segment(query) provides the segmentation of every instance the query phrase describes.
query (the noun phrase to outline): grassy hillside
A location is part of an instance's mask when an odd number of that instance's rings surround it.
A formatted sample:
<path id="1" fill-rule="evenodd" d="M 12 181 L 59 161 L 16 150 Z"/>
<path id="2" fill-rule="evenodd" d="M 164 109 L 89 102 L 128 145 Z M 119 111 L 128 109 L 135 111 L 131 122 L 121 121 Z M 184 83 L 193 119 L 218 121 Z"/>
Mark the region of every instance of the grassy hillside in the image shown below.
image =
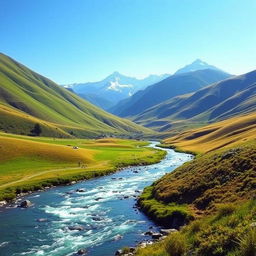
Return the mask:
<path id="1" fill-rule="evenodd" d="M 216 70 L 209 69 L 205 69 L 178 75 L 173 75 L 159 82 L 148 87 L 142 91 L 137 92 L 132 96 L 120 102 L 115 106 L 111 110 L 111 112 L 118 115 L 122 117 L 131 117 L 143 112 L 147 109 L 151 107 L 169 99 L 175 96 L 183 94 L 192 92 L 198 90 L 203 87 L 210 84 L 230 77 L 230 75 L 224 72 Z"/>
<path id="2" fill-rule="evenodd" d="M 256 200 L 250 200 L 239 205 L 229 204 L 225 204 L 219 205 L 217 212 L 213 215 L 192 222 L 186 227 L 182 228 L 180 232 L 173 233 L 164 240 L 144 248 L 138 249 L 135 255 L 138 256 L 206 256 L 255 256 L 256 252 L 256 230 L 254 226 L 255 222 Z"/>
<path id="3" fill-rule="evenodd" d="M 144 249 L 139 249 L 136 255 L 141 256 L 149 255 L 156 256 L 186 256 L 190 255 L 201 256 L 242 256 L 254 256 L 256 252 L 256 229 L 252 226 L 255 221 L 256 203 L 255 199 L 256 179 L 256 141 L 255 139 L 248 142 L 224 149 L 219 149 L 202 155 L 178 168 L 174 172 L 167 174 L 150 186 L 145 189 L 139 201 L 142 210 L 154 220 L 167 227 L 176 227 L 181 226 L 190 222 L 190 224 L 184 227 L 178 232 L 166 238 L 163 242 L 157 243 Z"/>
<path id="4" fill-rule="evenodd" d="M 242 116 L 231 118 L 224 121 L 219 122 L 200 128 L 186 131 L 179 134 L 173 137 L 165 139 L 164 142 L 166 146 L 171 145 L 186 151 L 191 151 L 199 153 L 203 153 L 211 151 L 220 148 L 234 146 L 241 143 L 255 138 L 256 130 L 256 112 L 250 114 Z"/>
<path id="5" fill-rule="evenodd" d="M 165 140 L 163 146 L 174 146 L 181 150 L 199 153 L 194 159 L 161 178 L 150 186 L 145 188 L 139 200 L 139 204 L 142 210 L 155 221 L 167 227 L 181 228 L 179 232 L 170 235 L 164 240 L 146 248 L 141 248 L 136 252 L 136 256 L 144 256 L 148 255 L 157 256 L 250 256 L 256 255 L 256 234 L 255 223 L 256 203 L 255 199 L 256 181 L 256 114 L 252 113 L 244 116 L 233 118 L 201 128 L 184 132 L 177 136 Z"/>
<path id="6" fill-rule="evenodd" d="M 0 130 L 8 132 L 24 134 L 29 134 L 35 123 L 39 123 L 42 127 L 42 136 L 49 136 L 51 133 L 53 136 L 66 137 L 73 135 L 76 136 L 95 137 L 101 134 L 131 135 L 132 134 L 148 133 L 152 131 L 139 126 L 127 120 L 119 118 L 104 111 L 80 98 L 73 93 L 59 86 L 50 80 L 32 71 L 4 54 L 0 54 L 0 112 L 1 116 L 0 125 Z"/>
<path id="7" fill-rule="evenodd" d="M 0 200 L 13 198 L 17 192 L 40 189 L 45 186 L 61 184 L 66 184 L 73 180 L 85 179 L 107 174 L 112 172 L 121 167 L 130 165 L 143 164 L 150 164 L 158 161 L 165 155 L 164 151 L 142 147 L 148 144 L 141 141 L 114 139 L 100 139 L 96 140 L 80 139 L 60 139 L 37 137 L 32 137 L 0 133 Z M 73 148 L 74 146 L 79 148 Z"/>
<path id="8" fill-rule="evenodd" d="M 172 173 L 165 176 L 155 183 L 153 187 L 152 193 L 155 199 L 165 203 L 169 203 L 188 204 L 200 210 L 213 210 L 217 203 L 231 202 L 250 198 L 254 195 L 256 182 L 255 178 L 256 158 L 256 140 L 255 140 L 226 149 L 221 149 L 210 152 L 203 155 L 177 169 Z"/>
<path id="9" fill-rule="evenodd" d="M 133 119 L 136 123 L 141 124 L 159 131 L 177 130 L 190 128 L 226 119 L 232 117 L 252 112 L 256 110 L 256 70 L 243 75 L 230 78 L 203 88 L 193 93 L 175 97 L 168 100 L 160 104 L 146 110 L 135 117 Z"/>

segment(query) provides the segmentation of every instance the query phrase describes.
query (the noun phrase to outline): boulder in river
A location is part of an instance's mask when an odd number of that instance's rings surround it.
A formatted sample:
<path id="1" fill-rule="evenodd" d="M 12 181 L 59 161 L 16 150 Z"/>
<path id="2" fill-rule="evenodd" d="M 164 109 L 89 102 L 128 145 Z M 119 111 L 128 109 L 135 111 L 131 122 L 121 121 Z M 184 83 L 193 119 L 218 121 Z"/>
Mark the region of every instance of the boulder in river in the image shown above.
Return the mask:
<path id="1" fill-rule="evenodd" d="M 123 252 L 121 251 L 123 250 L 117 250 L 115 254 L 115 256 L 121 256 Z"/>
<path id="2" fill-rule="evenodd" d="M 100 221 L 104 219 L 98 216 L 94 216 L 96 217 L 92 217 L 92 220 L 96 221 Z"/>
<path id="3" fill-rule="evenodd" d="M 86 255 L 88 251 L 85 249 L 80 249 L 77 251 L 77 255 Z"/>
<path id="4" fill-rule="evenodd" d="M 144 235 L 151 236 L 153 235 L 153 231 L 148 231 L 144 233 Z"/>
<path id="5" fill-rule="evenodd" d="M 19 206 L 19 207 L 23 208 L 27 208 L 33 205 L 32 204 L 29 200 L 25 200 L 21 202 Z"/>
<path id="6" fill-rule="evenodd" d="M 150 236 L 154 239 L 158 239 L 162 237 L 163 235 L 160 233 L 154 233 Z"/>
<path id="7" fill-rule="evenodd" d="M 69 226 L 68 229 L 72 231 L 76 231 L 75 230 L 79 231 L 83 231 L 84 229 L 84 227 L 80 225 L 75 225 L 73 226 Z"/>
<path id="8" fill-rule="evenodd" d="M 80 188 L 75 191 L 77 192 L 85 192 L 86 190 L 82 188 Z"/>
<path id="9" fill-rule="evenodd" d="M 174 232 L 178 232 L 178 230 L 176 229 L 161 229 L 160 232 L 161 234 L 166 235 L 167 235 Z"/>
<path id="10" fill-rule="evenodd" d="M 7 204 L 8 203 L 4 200 L 2 201 L 0 201 L 0 207 L 1 207 Z"/>

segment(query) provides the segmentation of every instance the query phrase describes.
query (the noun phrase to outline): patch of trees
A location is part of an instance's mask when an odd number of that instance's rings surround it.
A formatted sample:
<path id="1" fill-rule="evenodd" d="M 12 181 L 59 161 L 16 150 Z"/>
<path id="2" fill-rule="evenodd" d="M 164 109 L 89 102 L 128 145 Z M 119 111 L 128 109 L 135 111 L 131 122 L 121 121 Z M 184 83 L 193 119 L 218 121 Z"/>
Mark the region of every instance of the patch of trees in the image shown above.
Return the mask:
<path id="1" fill-rule="evenodd" d="M 42 129 L 40 125 L 41 124 L 36 123 L 32 129 L 30 131 L 30 135 L 33 136 L 40 136 L 41 132 L 42 134 Z"/>

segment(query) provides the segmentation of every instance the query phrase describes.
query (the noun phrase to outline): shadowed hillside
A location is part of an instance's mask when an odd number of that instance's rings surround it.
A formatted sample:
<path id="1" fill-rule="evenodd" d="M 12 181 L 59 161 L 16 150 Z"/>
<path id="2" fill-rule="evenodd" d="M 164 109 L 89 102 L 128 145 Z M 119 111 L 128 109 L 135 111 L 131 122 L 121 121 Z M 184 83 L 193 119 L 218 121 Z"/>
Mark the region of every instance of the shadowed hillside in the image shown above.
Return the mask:
<path id="1" fill-rule="evenodd" d="M 161 131 L 167 131 L 171 128 L 183 129 L 185 126 L 189 127 L 205 125 L 207 123 L 225 119 L 238 115 L 249 113 L 256 110 L 256 70 L 243 75 L 230 78 L 203 88 L 191 94 L 184 95 L 173 98 L 153 107 L 148 109 L 134 118 L 133 120 L 138 123 L 155 129 Z M 156 119 L 158 123 L 151 121 Z"/>
<path id="2" fill-rule="evenodd" d="M 205 86 L 215 82 L 220 81 L 231 76 L 224 72 L 218 70 L 208 69 L 203 70 L 199 70 L 192 72 L 184 73 L 176 75 L 171 76 L 153 85 L 148 87 L 144 90 L 136 93 L 131 97 L 120 102 L 114 107 L 111 110 L 111 112 L 118 115 L 122 117 L 130 117 L 138 114 L 153 106 L 169 99 L 175 96 L 195 91 Z"/>

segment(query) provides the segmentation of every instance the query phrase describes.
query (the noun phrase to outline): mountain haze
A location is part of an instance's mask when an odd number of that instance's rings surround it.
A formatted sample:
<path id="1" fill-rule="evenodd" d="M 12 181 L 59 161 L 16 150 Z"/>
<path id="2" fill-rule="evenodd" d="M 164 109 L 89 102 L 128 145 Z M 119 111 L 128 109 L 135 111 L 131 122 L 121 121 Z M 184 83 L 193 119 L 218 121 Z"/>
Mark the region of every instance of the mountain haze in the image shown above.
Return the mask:
<path id="1" fill-rule="evenodd" d="M 222 71 L 210 69 L 204 69 L 177 75 L 173 75 L 155 84 L 150 86 L 143 90 L 136 93 L 129 98 L 119 102 L 117 105 L 110 109 L 111 112 L 119 116 L 124 117 L 131 117 L 137 115 L 142 112 L 149 108 L 173 97 L 181 94 L 190 93 L 210 84 L 230 77 L 230 75 Z"/>
<path id="2" fill-rule="evenodd" d="M 162 80 L 168 76 L 167 74 L 161 75 L 151 75 L 143 79 L 139 79 L 123 75 L 118 72 L 115 72 L 110 75 L 101 81 L 95 82 L 81 83 L 77 83 L 64 86 L 67 87 L 72 88 L 75 93 L 94 104 L 101 107 L 106 110 L 113 106 L 121 100 L 129 97 L 139 90 L 141 90 L 152 84 L 153 84 Z"/>
<path id="3" fill-rule="evenodd" d="M 138 115 L 134 120 L 138 123 L 163 131 L 169 130 L 172 127 L 178 127 L 191 124 L 192 125 L 204 124 L 207 123 L 225 119 L 235 116 L 252 112 L 256 110 L 256 70 L 243 75 L 232 77 L 223 81 L 212 84 L 193 93 L 175 97 L 151 108 Z M 152 120 L 158 120 L 156 122 Z"/>

